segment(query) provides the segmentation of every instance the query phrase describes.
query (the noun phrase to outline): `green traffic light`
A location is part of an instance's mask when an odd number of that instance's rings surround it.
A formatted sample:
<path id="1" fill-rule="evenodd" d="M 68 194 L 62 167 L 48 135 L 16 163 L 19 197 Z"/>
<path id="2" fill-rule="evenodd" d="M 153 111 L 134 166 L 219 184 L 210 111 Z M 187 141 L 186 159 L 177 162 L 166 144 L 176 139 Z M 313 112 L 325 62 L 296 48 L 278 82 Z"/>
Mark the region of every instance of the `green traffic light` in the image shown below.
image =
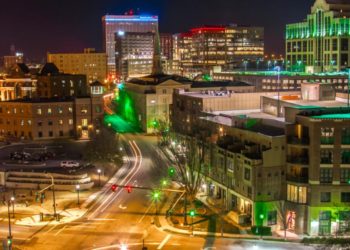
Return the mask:
<path id="1" fill-rule="evenodd" d="M 264 219 L 264 215 L 262 214 L 261 213 L 259 217 L 261 217 L 259 218 L 263 220 Z"/>
<path id="2" fill-rule="evenodd" d="M 170 167 L 169 170 L 169 175 L 172 177 L 175 173 L 175 169 L 172 167 Z"/>
<path id="3" fill-rule="evenodd" d="M 153 199 L 155 200 L 159 200 L 160 196 L 160 193 L 157 191 L 155 191 L 152 195 Z"/>
<path id="4" fill-rule="evenodd" d="M 166 186 L 168 184 L 167 180 L 163 180 L 162 183 L 163 186 Z"/>
<path id="5" fill-rule="evenodd" d="M 195 210 L 190 210 L 189 214 L 191 216 L 189 217 L 194 217 L 196 213 L 195 214 Z"/>

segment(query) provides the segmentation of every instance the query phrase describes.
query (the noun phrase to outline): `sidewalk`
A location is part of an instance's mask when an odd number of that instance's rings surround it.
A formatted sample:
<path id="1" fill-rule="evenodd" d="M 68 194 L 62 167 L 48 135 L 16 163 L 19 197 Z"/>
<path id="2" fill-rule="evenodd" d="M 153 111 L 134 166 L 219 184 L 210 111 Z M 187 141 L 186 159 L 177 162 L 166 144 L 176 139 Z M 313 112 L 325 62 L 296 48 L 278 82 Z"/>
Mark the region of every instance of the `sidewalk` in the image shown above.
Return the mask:
<path id="1" fill-rule="evenodd" d="M 221 238 L 242 239 L 253 240 L 261 240 L 259 236 L 254 235 L 242 234 L 215 233 L 198 231 L 193 231 L 193 233 L 190 226 L 188 230 L 182 229 L 181 229 L 171 226 L 167 219 L 163 216 L 159 216 L 158 219 L 158 223 L 156 223 L 157 226 L 159 230 L 165 231 L 170 233 L 186 235 L 191 236 L 210 237 Z M 282 233 L 282 237 L 274 236 L 265 236 L 264 235 L 263 240 L 270 241 L 279 241 L 283 242 L 283 233 L 285 232 L 280 232 Z M 301 239 L 297 238 L 288 238 L 287 236 L 286 243 L 294 242 L 292 243 L 299 243 Z"/>

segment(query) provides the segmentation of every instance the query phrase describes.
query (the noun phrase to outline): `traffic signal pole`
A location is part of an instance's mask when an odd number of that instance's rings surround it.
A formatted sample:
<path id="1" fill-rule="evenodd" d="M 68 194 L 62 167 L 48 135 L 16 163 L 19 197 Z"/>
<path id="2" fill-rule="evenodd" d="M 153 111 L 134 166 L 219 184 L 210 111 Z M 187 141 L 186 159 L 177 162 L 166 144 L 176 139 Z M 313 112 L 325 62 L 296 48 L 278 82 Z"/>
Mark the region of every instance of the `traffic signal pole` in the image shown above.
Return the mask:
<path id="1" fill-rule="evenodd" d="M 10 203 L 9 201 L 7 205 L 8 209 L 8 231 L 9 233 L 7 242 L 8 248 L 10 250 L 12 250 L 12 239 L 11 224 L 10 208 Z"/>

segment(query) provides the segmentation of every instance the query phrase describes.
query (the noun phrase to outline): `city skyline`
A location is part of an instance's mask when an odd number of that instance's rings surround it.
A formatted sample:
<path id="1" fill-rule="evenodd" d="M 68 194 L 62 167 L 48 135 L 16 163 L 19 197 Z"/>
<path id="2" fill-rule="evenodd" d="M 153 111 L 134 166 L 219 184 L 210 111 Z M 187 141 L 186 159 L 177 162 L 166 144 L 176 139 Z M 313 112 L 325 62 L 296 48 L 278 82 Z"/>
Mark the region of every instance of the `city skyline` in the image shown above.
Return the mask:
<path id="1" fill-rule="evenodd" d="M 39 0 L 27 8 L 18 8 L 22 1 L 4 3 L 0 14 L 1 29 L 4 36 L 0 42 L 0 55 L 10 54 L 10 47 L 13 43 L 19 51 L 23 51 L 28 58 L 40 61 L 45 58 L 47 52 L 75 52 L 87 47 L 93 47 L 100 51 L 102 47 L 102 30 L 101 17 L 106 14 L 122 14 L 129 9 L 140 9 L 140 14 L 159 15 L 160 32 L 171 33 L 184 32 L 191 28 L 206 25 L 224 25 L 232 23 L 243 25 L 256 25 L 265 27 L 266 38 L 265 39 L 266 53 L 284 54 L 284 30 L 287 23 L 302 21 L 312 5 L 312 0 L 296 3 L 292 1 L 278 1 L 274 0 L 267 4 L 257 0 L 253 0 L 242 2 L 221 0 L 213 2 L 208 0 L 204 1 L 170 1 L 164 2 L 157 0 L 146 2 L 138 0 L 131 3 L 127 1 L 118 1 L 111 3 L 106 0 L 102 1 L 83 4 L 79 1 L 72 3 L 64 0 L 57 3 L 47 2 Z M 16 10 L 16 19 L 12 18 L 12 10 Z M 270 9 L 272 5 L 275 11 L 271 13 Z M 45 22 L 40 21 L 45 18 Z"/>

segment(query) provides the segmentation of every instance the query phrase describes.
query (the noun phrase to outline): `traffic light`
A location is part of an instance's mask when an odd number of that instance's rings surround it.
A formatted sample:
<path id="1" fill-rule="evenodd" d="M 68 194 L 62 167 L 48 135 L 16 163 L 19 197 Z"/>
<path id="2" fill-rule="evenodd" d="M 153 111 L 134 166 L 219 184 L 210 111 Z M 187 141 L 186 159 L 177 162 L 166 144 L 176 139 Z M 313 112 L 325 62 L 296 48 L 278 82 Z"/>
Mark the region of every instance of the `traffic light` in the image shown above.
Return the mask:
<path id="1" fill-rule="evenodd" d="M 12 236 L 8 236 L 7 239 L 7 245 L 9 248 L 10 250 L 11 248 L 10 247 L 12 246 Z"/>
<path id="2" fill-rule="evenodd" d="M 193 209 L 189 211 L 189 213 L 190 217 L 194 217 L 196 215 L 196 211 Z"/>
<path id="3" fill-rule="evenodd" d="M 111 189 L 114 193 L 116 191 L 117 187 L 116 183 L 115 185 L 114 183 L 111 187 Z"/>
<path id="4" fill-rule="evenodd" d="M 153 196 L 154 200 L 158 200 L 160 197 L 160 193 L 157 191 L 156 190 L 153 194 Z"/>
<path id="5" fill-rule="evenodd" d="M 174 176 L 175 172 L 175 171 L 174 167 L 170 167 L 168 170 L 169 176 L 172 177 Z"/>
<path id="6" fill-rule="evenodd" d="M 126 189 L 128 193 L 131 193 L 132 189 L 133 188 L 129 185 L 125 187 L 127 188 Z"/>
<path id="7" fill-rule="evenodd" d="M 168 181 L 166 180 L 162 180 L 161 184 L 163 185 L 161 186 L 167 186 L 168 185 Z"/>
<path id="8" fill-rule="evenodd" d="M 260 214 L 259 217 L 262 221 L 264 218 L 264 214 Z"/>

